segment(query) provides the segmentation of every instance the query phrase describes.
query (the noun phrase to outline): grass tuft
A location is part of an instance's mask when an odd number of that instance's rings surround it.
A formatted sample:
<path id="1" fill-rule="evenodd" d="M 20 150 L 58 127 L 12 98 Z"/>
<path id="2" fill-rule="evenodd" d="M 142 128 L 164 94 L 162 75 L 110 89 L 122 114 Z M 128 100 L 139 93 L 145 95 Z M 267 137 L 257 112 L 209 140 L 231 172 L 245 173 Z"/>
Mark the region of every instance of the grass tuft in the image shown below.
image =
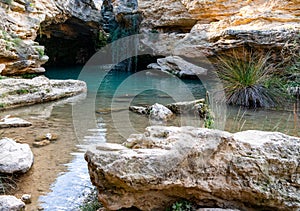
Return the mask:
<path id="1" fill-rule="evenodd" d="M 98 190 L 94 189 L 92 191 L 87 197 L 84 201 L 82 205 L 79 206 L 79 210 L 82 211 L 95 211 L 101 208 L 102 207 L 103 207 L 101 203 L 98 201 L 97 194 L 98 196 L 97 191 Z"/>
<path id="2" fill-rule="evenodd" d="M 228 55 L 218 57 L 219 61 L 218 74 L 223 83 L 228 104 L 235 105 L 243 106 L 252 108 L 263 107 L 275 107 L 278 103 L 276 95 L 276 87 L 270 89 L 264 84 L 276 75 L 276 72 L 274 67 L 268 64 L 268 60 L 271 58 L 269 54 L 264 55 L 260 54 L 260 55 L 248 51 L 244 49 L 242 53 L 239 54 L 238 52 L 234 50 Z"/>

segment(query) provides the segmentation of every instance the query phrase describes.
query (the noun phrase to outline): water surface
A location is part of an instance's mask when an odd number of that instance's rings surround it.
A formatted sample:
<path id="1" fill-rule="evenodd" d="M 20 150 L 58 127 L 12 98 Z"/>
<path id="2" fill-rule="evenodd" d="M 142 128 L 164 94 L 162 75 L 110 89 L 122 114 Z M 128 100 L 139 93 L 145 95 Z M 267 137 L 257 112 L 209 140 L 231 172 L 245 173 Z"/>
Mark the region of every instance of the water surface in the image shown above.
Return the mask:
<path id="1" fill-rule="evenodd" d="M 86 77 L 90 90 L 87 96 L 68 101 L 64 101 L 22 108 L 14 111 L 16 115 L 36 122 L 27 137 L 33 136 L 37 133 L 54 132 L 58 134 L 60 138 L 56 143 L 34 150 L 36 163 L 33 168 L 23 179 L 19 193 L 32 193 L 35 197 L 29 210 L 35 210 L 39 205 L 46 210 L 76 210 L 92 187 L 90 182 L 86 163 L 84 159 L 84 151 L 90 145 L 105 142 L 122 143 L 130 131 L 142 132 L 146 126 L 153 124 L 146 117 L 128 112 L 128 105 L 150 105 L 157 102 L 163 104 L 175 102 L 174 95 L 179 96 L 184 102 L 185 94 L 180 88 L 183 82 L 196 99 L 205 97 L 205 89 L 200 81 L 186 80 L 178 82 L 178 78 L 159 75 L 151 75 L 146 72 L 133 76 L 134 73 L 113 71 L 107 71 L 105 79 L 100 84 L 90 84 L 89 78 L 91 82 L 98 75 L 97 70 Z M 294 135 L 300 130 L 298 121 L 299 111 L 294 112 L 291 106 L 286 110 L 247 110 L 236 107 L 227 107 L 225 129 L 232 132 L 251 129 L 278 131 Z M 80 134 L 80 128 L 73 127 L 74 115 L 76 120 L 80 121 L 84 124 L 91 121 L 83 116 L 78 120 L 80 114 L 72 113 L 72 106 L 76 105 L 84 107 L 86 101 L 96 96 L 93 114 L 97 121 Z M 47 77 L 54 79 L 77 79 L 82 67 L 69 67 L 67 68 L 51 68 L 47 70 Z M 191 125 L 200 127 L 204 124 L 195 116 L 190 116 L 185 119 L 178 118 L 165 125 Z M 128 114 L 130 122 L 123 116 L 124 113 Z M 22 136 L 15 131 L 10 131 L 16 133 L 15 137 Z M 35 186 L 29 183 L 34 180 Z M 12 112 L 8 111 L 0 115 Z"/>

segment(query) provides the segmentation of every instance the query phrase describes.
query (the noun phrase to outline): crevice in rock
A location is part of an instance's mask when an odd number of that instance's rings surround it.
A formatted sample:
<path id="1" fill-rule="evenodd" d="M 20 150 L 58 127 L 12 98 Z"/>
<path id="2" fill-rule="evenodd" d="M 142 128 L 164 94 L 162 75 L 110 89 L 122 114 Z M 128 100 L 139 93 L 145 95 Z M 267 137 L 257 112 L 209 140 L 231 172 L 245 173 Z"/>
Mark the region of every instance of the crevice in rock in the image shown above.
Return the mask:
<path id="1" fill-rule="evenodd" d="M 175 26 L 177 25 L 169 26 L 164 26 L 156 27 L 152 29 L 152 33 L 159 33 L 157 32 L 166 33 L 189 33 L 193 27 L 196 22 L 197 21 L 193 22 L 189 25 L 183 26 Z"/>
<path id="2" fill-rule="evenodd" d="M 65 65 L 75 65 L 85 64 L 92 55 L 102 46 L 106 44 L 106 37 L 101 35 L 104 33 L 97 24 L 90 22 L 85 22 L 74 17 L 72 17 L 62 23 L 56 23 L 48 25 L 41 23 L 36 40 L 41 45 L 45 45 L 45 52 L 41 52 L 41 54 L 45 54 L 49 56 L 49 61 L 45 64 L 49 66 L 54 65 L 64 66 Z"/>

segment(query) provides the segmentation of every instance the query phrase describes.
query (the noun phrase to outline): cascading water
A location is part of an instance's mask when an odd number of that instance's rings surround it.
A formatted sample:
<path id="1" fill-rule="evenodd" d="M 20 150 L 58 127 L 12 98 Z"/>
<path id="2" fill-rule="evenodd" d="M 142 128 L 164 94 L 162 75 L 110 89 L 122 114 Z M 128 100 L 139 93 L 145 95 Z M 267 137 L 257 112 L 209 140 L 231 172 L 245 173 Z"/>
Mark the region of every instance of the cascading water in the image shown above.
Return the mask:
<path id="1" fill-rule="evenodd" d="M 137 71 L 137 58 L 138 52 L 139 40 L 136 36 L 132 36 L 139 33 L 139 27 L 141 20 L 141 15 L 137 11 L 138 5 L 137 0 L 122 0 L 118 1 L 118 5 L 114 8 L 113 8 L 111 0 L 104 0 L 102 6 L 101 10 L 104 22 L 103 25 L 103 29 L 110 34 L 109 42 L 113 43 L 112 44 L 112 60 L 114 64 L 116 61 L 120 61 L 120 58 L 124 58 L 125 55 L 136 55 L 116 65 L 115 69 L 120 70 Z M 120 42 L 116 44 L 114 41 L 129 36 L 131 37 L 127 39 L 126 38 L 127 42 L 120 43 Z"/>

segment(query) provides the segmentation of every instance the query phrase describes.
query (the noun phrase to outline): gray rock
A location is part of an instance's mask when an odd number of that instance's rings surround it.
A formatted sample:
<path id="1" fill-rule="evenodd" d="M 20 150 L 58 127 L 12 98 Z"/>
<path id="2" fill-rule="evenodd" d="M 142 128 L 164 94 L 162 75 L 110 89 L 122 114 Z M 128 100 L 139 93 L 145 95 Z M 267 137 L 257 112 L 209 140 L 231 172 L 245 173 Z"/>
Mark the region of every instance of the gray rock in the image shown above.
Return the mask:
<path id="1" fill-rule="evenodd" d="M 168 57 L 157 59 L 157 63 L 158 64 L 154 63 L 148 65 L 148 68 L 158 69 L 165 72 L 169 72 L 180 77 L 184 78 L 197 77 L 197 75 L 206 75 L 207 73 L 207 69 L 198 66 L 186 61 L 182 58 L 178 56 L 168 56 Z"/>
<path id="2" fill-rule="evenodd" d="M 157 121 L 167 121 L 173 118 L 174 115 L 171 110 L 170 110 L 166 107 L 160 104 L 156 103 L 155 104 L 149 107 L 148 110 L 149 115 L 150 119 Z"/>
<path id="3" fill-rule="evenodd" d="M 55 100 L 62 98 L 73 96 L 86 91 L 87 90 L 86 83 L 82 81 L 74 80 L 50 80 L 44 76 L 40 76 L 32 79 L 16 79 L 12 78 L 0 80 L 0 92 L 2 96 L 0 100 L 0 104 L 5 108 L 8 108 L 40 103 Z M 11 86 L 12 83 L 15 86 Z"/>
<path id="4" fill-rule="evenodd" d="M 28 127 L 32 125 L 32 123 L 22 119 L 20 118 L 10 117 L 8 118 L 4 118 L 0 119 L 0 128 L 4 128 L 17 127 Z"/>
<path id="5" fill-rule="evenodd" d="M 151 106 L 147 107 L 139 106 L 130 106 L 129 109 L 131 111 L 138 114 L 148 116 L 151 120 L 160 122 L 163 121 L 167 121 L 173 118 L 174 116 L 173 112 L 169 109 L 163 105 L 156 103 Z"/>
<path id="6" fill-rule="evenodd" d="M 32 152 L 28 144 L 21 144 L 17 143 L 13 140 L 8 138 L 4 138 L 0 140 L 0 155 L 1 153 L 0 162 L 0 172 L 3 173 L 7 173 L 9 174 L 17 172 L 25 173 L 26 172 L 30 169 L 33 163 L 34 157 Z"/>
<path id="7" fill-rule="evenodd" d="M 148 112 L 146 107 L 138 106 L 130 106 L 129 109 L 131 111 L 138 114 L 144 115 L 148 115 Z"/>
<path id="8" fill-rule="evenodd" d="M 9 195 L 0 195 L 0 210 L 3 211 L 24 211 L 25 209 L 25 204 L 21 200 L 16 198 L 16 197 Z"/>
<path id="9" fill-rule="evenodd" d="M 99 191 L 98 198 L 108 210 L 115 210 L 134 206 L 142 210 L 163 210 L 176 200 L 181 199 L 190 200 L 203 207 L 225 208 L 247 210 L 255 209 L 280 210 L 300 210 L 300 173 L 299 169 L 300 163 L 300 138 L 288 136 L 278 132 L 246 131 L 233 134 L 226 132 L 201 128 L 185 127 L 173 127 L 153 126 L 147 128 L 144 134 L 131 135 L 124 145 L 130 148 L 112 147 L 114 152 L 104 143 L 89 149 L 84 156 L 88 163 L 89 171 L 92 181 Z"/>
<path id="10" fill-rule="evenodd" d="M 173 113 L 178 114 L 194 113 L 195 111 L 195 106 L 200 105 L 198 104 L 204 105 L 205 103 L 205 99 L 198 99 L 200 100 L 190 101 L 182 102 L 172 103 L 165 106 L 173 112 Z"/>

